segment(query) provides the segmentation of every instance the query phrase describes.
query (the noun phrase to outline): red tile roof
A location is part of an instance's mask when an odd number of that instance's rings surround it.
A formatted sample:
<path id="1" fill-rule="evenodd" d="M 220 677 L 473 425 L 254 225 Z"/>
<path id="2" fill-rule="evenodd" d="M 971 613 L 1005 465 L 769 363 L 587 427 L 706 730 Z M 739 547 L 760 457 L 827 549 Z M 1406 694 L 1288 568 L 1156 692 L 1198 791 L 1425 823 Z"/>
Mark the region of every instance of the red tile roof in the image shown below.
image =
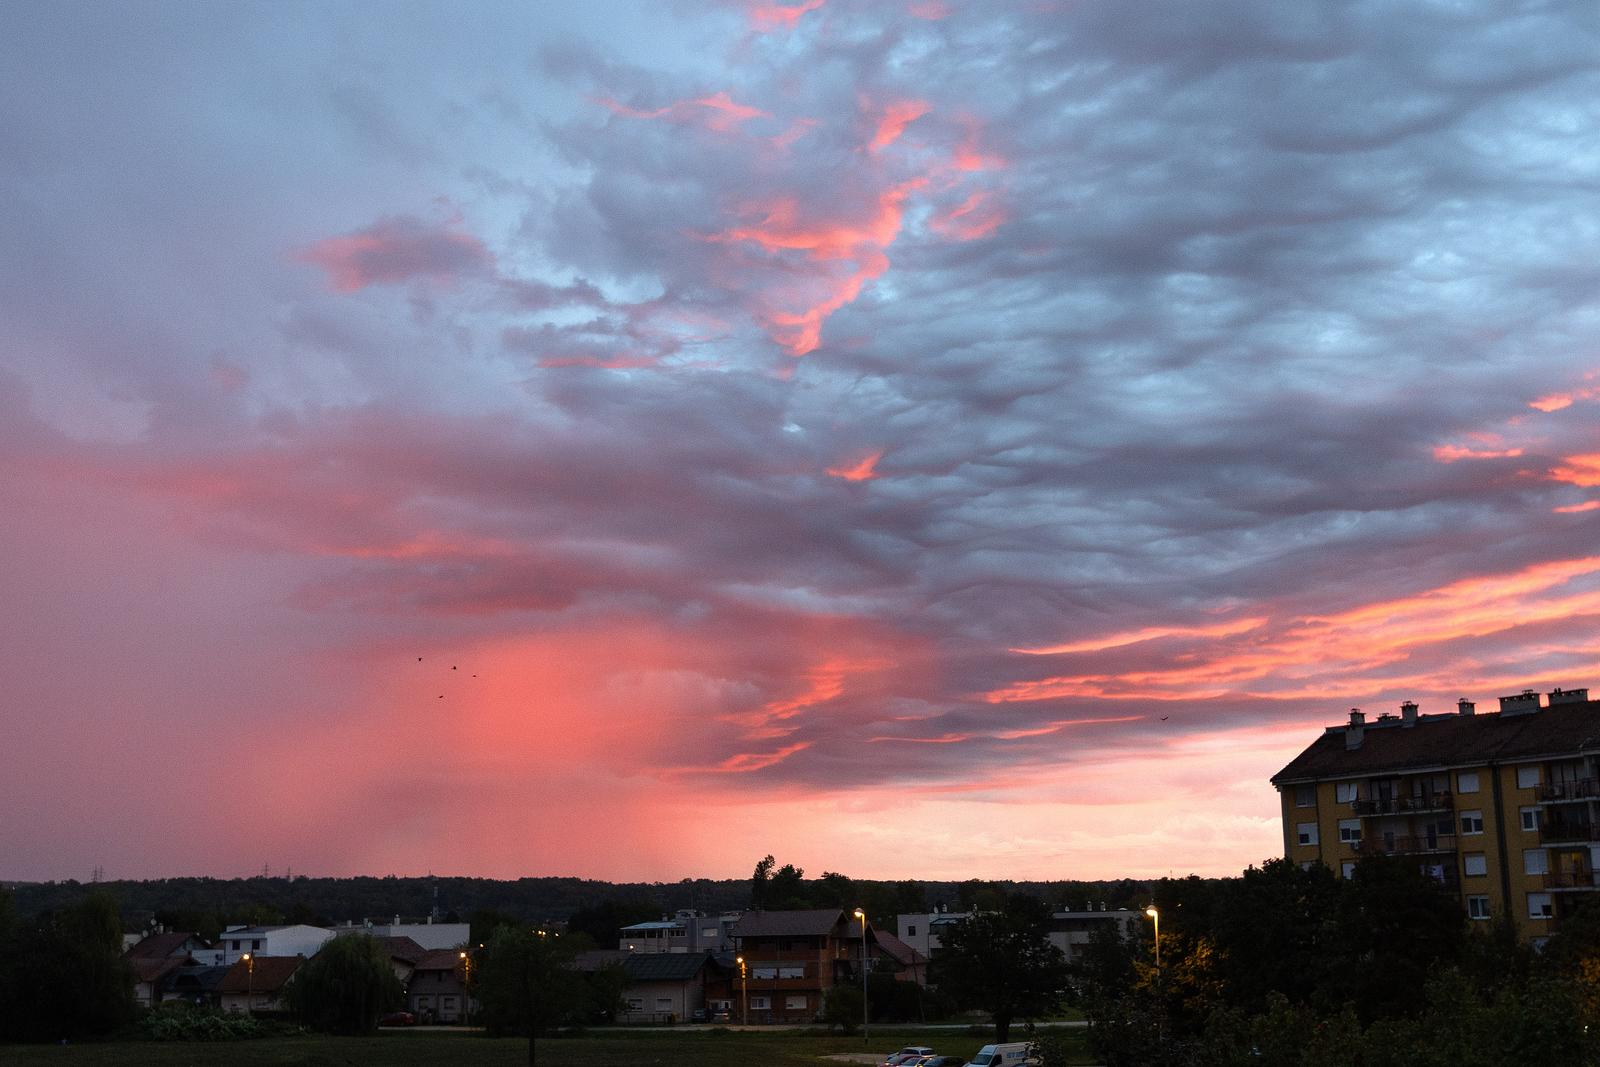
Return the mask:
<path id="1" fill-rule="evenodd" d="M 846 921 L 843 909 L 807 909 L 809 910 L 750 911 L 743 914 L 730 933 L 736 938 L 828 936 Z"/>
<path id="2" fill-rule="evenodd" d="M 454 949 L 429 950 L 415 965 L 416 971 L 436 971 L 459 970 L 462 965 L 460 950 Z"/>
<path id="3" fill-rule="evenodd" d="M 253 976 L 248 961 L 241 959 L 230 967 L 218 987 L 218 993 L 267 993 L 279 991 L 304 961 L 303 956 L 254 956 Z"/>
<path id="4" fill-rule="evenodd" d="M 171 931 L 152 934 L 144 938 L 127 950 L 126 955 L 129 959 L 140 958 L 164 958 L 176 955 L 182 956 L 185 943 L 191 939 L 200 940 L 195 932 Z"/>
<path id="5" fill-rule="evenodd" d="M 165 957 L 130 957 L 129 962 L 139 983 L 155 983 L 165 975 L 190 963 L 192 957 L 184 956 L 169 956 Z"/>

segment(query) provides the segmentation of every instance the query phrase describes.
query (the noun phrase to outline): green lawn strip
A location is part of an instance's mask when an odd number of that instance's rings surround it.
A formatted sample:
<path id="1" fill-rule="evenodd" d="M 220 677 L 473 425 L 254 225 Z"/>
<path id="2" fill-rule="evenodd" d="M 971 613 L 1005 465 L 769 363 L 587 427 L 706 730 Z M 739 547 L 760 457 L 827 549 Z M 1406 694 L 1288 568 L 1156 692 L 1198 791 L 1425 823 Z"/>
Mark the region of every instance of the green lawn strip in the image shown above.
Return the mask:
<path id="1" fill-rule="evenodd" d="M 0 1067 L 59 1065 L 63 1067 L 208 1067 L 213 1064 L 246 1067 L 412 1067 L 437 1064 L 525 1065 L 526 1041 L 519 1039 L 492 1039 L 472 1033 L 397 1032 L 358 1038 L 309 1036 L 213 1043 L 109 1042 L 54 1046 L 0 1046 Z M 880 1055 L 907 1044 L 927 1044 L 943 1054 L 970 1057 L 986 1040 L 963 1031 L 886 1030 L 874 1032 L 869 1046 L 860 1037 L 801 1030 L 795 1031 L 664 1033 L 643 1031 L 563 1036 L 538 1041 L 539 1067 L 819 1067 L 828 1054 L 869 1052 Z M 1083 1049 L 1080 1031 L 1069 1035 L 1073 1049 Z"/>

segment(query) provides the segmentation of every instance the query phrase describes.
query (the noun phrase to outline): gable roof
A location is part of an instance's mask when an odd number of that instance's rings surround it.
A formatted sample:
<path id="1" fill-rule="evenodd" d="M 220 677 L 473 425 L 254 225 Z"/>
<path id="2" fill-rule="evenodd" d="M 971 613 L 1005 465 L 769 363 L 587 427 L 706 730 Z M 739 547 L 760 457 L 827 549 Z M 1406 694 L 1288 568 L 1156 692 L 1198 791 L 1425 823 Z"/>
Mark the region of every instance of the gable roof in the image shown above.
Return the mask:
<path id="1" fill-rule="evenodd" d="M 164 977 L 159 986 L 163 991 L 208 993 L 216 990 L 230 968 L 225 965 L 183 964 Z"/>
<path id="2" fill-rule="evenodd" d="M 695 979 L 711 960 L 705 953 L 635 953 L 627 956 L 621 961 L 623 969 L 631 983 L 658 981 L 684 982 Z"/>
<path id="3" fill-rule="evenodd" d="M 573 961 L 574 969 L 585 972 L 593 972 L 614 964 L 618 964 L 633 954 L 624 950 L 610 949 L 595 949 L 578 952 Z"/>
<path id="4" fill-rule="evenodd" d="M 241 959 L 229 967 L 217 988 L 219 993 L 262 993 L 275 992 L 281 989 L 304 961 L 304 957 L 298 956 L 258 956 L 249 961 Z M 252 960 L 254 965 L 252 974 L 250 967 Z"/>
<path id="5" fill-rule="evenodd" d="M 179 931 L 170 931 L 150 934 L 129 948 L 125 954 L 130 959 L 146 958 L 152 959 L 176 956 L 180 957 L 186 954 L 186 945 L 192 940 L 203 946 L 203 942 L 195 932 Z"/>
<path id="6" fill-rule="evenodd" d="M 421 960 L 428 955 L 429 950 L 425 949 L 409 936 L 386 936 L 376 938 L 383 949 L 392 959 L 397 959 L 415 966 Z"/>
<path id="7" fill-rule="evenodd" d="M 161 957 L 130 957 L 128 961 L 135 975 L 136 981 L 142 983 L 157 983 L 168 974 L 177 970 L 192 962 L 192 958 L 187 956 L 165 956 Z"/>
<path id="8" fill-rule="evenodd" d="M 1270 780 L 1275 784 L 1316 779 L 1354 777 L 1427 768 L 1515 761 L 1529 761 L 1551 756 L 1574 755 L 1581 749 L 1600 748 L 1600 701 L 1577 701 L 1514 714 L 1505 713 L 1420 715 L 1411 727 L 1394 718 L 1365 723 L 1359 747 L 1346 748 L 1346 727 L 1329 728 Z"/>
<path id="9" fill-rule="evenodd" d="M 415 971 L 454 971 L 462 968 L 461 950 L 455 949 L 439 949 L 427 951 L 415 964 Z"/>
<path id="10" fill-rule="evenodd" d="M 732 936 L 737 938 L 774 937 L 829 936 L 846 920 L 843 909 L 809 909 L 780 911 L 753 911 L 744 913 L 732 929 Z"/>
<path id="11" fill-rule="evenodd" d="M 882 951 L 901 965 L 907 967 L 916 966 L 927 962 L 927 958 L 917 950 L 894 936 L 876 928 L 871 928 L 874 940 Z"/>

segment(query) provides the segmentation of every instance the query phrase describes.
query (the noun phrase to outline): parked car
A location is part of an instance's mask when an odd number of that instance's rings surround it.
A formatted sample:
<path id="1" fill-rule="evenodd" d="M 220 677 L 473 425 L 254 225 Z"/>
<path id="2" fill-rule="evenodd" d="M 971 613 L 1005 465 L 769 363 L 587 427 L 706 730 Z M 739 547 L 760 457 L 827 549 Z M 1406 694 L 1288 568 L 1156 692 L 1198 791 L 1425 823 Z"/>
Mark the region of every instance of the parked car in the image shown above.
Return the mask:
<path id="1" fill-rule="evenodd" d="M 729 1009 L 718 1009 L 712 1015 L 711 1021 L 717 1023 L 727 1023 L 731 1021 L 731 1014 Z"/>
<path id="2" fill-rule="evenodd" d="M 922 1058 L 915 1067 L 961 1067 L 965 1062 L 962 1057 L 952 1056 L 942 1056 L 937 1055 Z"/>
<path id="3" fill-rule="evenodd" d="M 387 1027 L 400 1026 L 413 1026 L 416 1021 L 415 1016 L 409 1011 L 397 1011 L 384 1016 L 379 1021 L 378 1025 Z"/>
<path id="4" fill-rule="evenodd" d="M 708 1013 L 706 1008 L 697 1008 L 692 1010 L 690 1017 L 690 1021 L 694 1023 L 704 1023 L 708 1021 Z"/>
<path id="5" fill-rule="evenodd" d="M 889 1054 L 883 1062 L 882 1067 L 909 1067 L 925 1057 L 934 1055 L 936 1050 L 927 1046 L 907 1046 L 894 1053 Z"/>

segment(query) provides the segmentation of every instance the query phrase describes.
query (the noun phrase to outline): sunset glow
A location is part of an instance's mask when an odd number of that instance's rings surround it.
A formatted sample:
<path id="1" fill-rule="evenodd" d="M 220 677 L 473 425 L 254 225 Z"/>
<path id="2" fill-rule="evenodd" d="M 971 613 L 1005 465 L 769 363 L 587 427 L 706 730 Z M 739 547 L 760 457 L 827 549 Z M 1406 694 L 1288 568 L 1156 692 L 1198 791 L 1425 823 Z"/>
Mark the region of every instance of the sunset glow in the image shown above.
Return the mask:
<path id="1" fill-rule="evenodd" d="M 33 5 L 0 28 L 0 63 L 22 91 L 0 95 L 5 228 L 0 343 L 0 634 L 11 667 L 0 703 L 0 879 L 246 874 L 266 863 L 309 873 L 745 877 L 758 858 L 879 878 L 1077 878 L 1232 873 L 1283 848 L 1271 774 L 1349 708 L 1439 710 L 1533 688 L 1600 686 L 1600 332 L 1592 40 L 1561 5 L 1516 14 L 1404 3 L 1392 8 L 809 0 L 557 5 L 486 2 L 364 11 L 340 5 Z"/>

